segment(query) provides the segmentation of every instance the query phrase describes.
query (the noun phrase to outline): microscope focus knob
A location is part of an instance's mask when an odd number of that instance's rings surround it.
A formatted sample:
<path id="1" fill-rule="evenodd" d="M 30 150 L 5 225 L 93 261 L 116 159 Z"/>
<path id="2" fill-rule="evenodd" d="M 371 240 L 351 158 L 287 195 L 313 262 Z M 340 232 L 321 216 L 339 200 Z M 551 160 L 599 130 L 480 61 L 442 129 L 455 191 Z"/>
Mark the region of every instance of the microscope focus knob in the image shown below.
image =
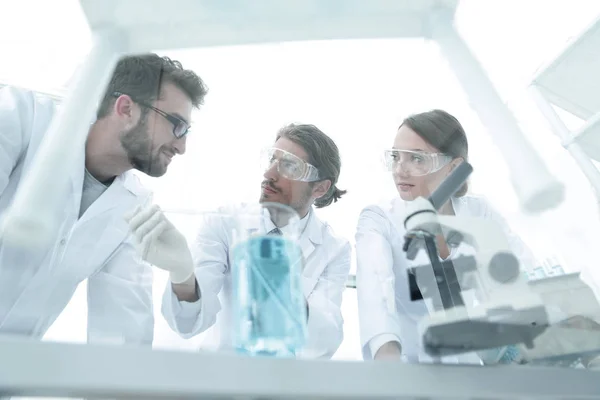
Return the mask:
<path id="1" fill-rule="evenodd" d="M 495 254 L 490 261 L 488 268 L 489 275 L 498 282 L 503 283 L 510 283 L 515 281 L 519 276 L 519 261 L 512 253 L 506 252 L 500 252 Z"/>

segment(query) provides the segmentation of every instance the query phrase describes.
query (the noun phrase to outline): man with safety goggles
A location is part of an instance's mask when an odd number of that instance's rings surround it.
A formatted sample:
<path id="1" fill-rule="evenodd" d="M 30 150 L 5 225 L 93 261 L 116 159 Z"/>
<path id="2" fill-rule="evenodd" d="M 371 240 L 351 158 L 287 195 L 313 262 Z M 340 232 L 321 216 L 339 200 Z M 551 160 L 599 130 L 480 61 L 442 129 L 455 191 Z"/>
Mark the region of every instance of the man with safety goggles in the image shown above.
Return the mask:
<path id="1" fill-rule="evenodd" d="M 298 356 L 304 358 L 329 358 L 336 352 L 343 339 L 341 307 L 342 294 L 350 267 L 351 248 L 348 241 L 335 235 L 329 225 L 318 218 L 313 211 L 313 205 L 318 208 L 326 207 L 346 193 L 335 187 L 340 173 L 341 163 L 338 149 L 334 142 L 314 125 L 288 125 L 278 132 L 274 145 L 262 152 L 265 170 L 260 201 L 284 204 L 294 209 L 301 219 L 297 228 L 300 233 L 299 242 L 305 261 L 302 279 L 304 296 L 308 307 L 308 343 Z M 207 216 L 193 247 L 193 254 L 188 250 L 183 237 L 155 206 L 141 212 L 131 220 L 131 230 L 144 241 L 156 256 L 148 261 L 170 272 L 170 278 L 163 300 L 163 314 L 172 329 L 186 339 L 192 337 L 214 326 L 204 343 L 204 348 L 227 349 L 231 347 L 231 281 L 230 254 L 234 240 L 231 218 L 222 212 Z M 268 226 L 266 232 L 276 232 L 279 227 Z"/>
<path id="2" fill-rule="evenodd" d="M 319 172 L 316 167 L 297 156 L 287 151 L 274 147 L 263 149 L 261 161 L 265 170 L 268 170 L 276 165 L 278 173 L 283 177 L 290 180 L 309 182 L 319 181 Z"/>
<path id="3" fill-rule="evenodd" d="M 262 155 L 262 165 L 265 171 L 260 201 L 276 202 L 288 205 L 298 212 L 301 217 L 306 215 L 313 201 L 323 197 L 331 187 L 331 181 L 327 179 L 320 180 L 319 170 L 306 160 L 307 154 L 299 145 L 284 138 L 283 140 L 278 140 L 279 147 L 274 147 L 263 150 Z M 296 156 L 292 151 L 296 151 Z"/>

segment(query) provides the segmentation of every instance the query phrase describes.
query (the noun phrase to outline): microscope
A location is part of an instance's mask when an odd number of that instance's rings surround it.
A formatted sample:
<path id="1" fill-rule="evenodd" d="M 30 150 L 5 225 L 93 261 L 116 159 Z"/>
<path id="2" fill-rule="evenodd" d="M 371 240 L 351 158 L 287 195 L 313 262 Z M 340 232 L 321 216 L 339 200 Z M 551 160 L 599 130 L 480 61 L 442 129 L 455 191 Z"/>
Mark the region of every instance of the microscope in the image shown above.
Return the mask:
<path id="1" fill-rule="evenodd" d="M 426 251 L 430 264 L 409 269 L 408 278 L 411 301 L 428 300 L 433 306 L 433 311 L 421 319 L 419 326 L 424 351 L 433 357 L 439 357 L 521 344 L 529 349 L 534 347 L 534 339 L 543 333 L 549 325 L 547 312 L 540 296 L 529 289 L 526 276 L 522 271 L 519 261 L 510 251 L 507 238 L 501 228 L 495 221 L 478 218 L 440 215 L 436 212 L 462 187 L 473 170 L 470 164 L 463 162 L 448 176 L 428 199 L 420 197 L 409 203 L 404 223 L 406 230 L 404 249 L 408 259 L 414 260 L 419 251 Z M 440 261 L 436 241 L 437 235 L 443 235 L 450 248 L 457 247 L 463 242 L 476 248 L 475 256 L 465 256 Z M 463 296 L 468 290 L 474 299 L 466 302 Z"/>

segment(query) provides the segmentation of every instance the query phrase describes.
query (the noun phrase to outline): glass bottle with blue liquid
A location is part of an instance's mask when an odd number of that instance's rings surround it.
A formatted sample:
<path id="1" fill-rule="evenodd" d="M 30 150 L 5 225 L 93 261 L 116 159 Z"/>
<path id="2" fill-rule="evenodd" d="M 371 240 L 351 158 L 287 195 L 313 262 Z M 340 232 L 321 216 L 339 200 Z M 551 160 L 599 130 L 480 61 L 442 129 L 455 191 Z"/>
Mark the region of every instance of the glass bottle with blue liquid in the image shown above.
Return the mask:
<path id="1" fill-rule="evenodd" d="M 293 357 L 305 345 L 307 336 L 307 311 L 302 289 L 301 279 L 303 266 L 303 257 L 298 241 L 300 234 L 300 219 L 296 212 L 289 207 L 276 203 L 262 203 L 245 206 L 236 218 L 231 265 L 232 270 L 233 298 L 232 328 L 233 346 L 239 353 L 277 357 Z"/>

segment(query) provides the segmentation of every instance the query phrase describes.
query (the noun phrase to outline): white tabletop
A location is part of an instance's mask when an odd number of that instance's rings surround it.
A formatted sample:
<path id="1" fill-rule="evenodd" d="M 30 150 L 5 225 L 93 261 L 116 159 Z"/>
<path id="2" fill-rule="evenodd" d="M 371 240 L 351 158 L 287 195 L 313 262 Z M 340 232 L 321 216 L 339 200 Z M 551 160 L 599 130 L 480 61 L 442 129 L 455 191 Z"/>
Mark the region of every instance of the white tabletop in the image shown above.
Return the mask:
<path id="1" fill-rule="evenodd" d="M 157 351 L 139 348 L 63 344 L 4 338 L 0 343 L 0 396 L 67 396 L 93 398 L 185 399 L 214 398 L 325 399 L 449 399 L 478 398 L 578 399 L 600 398 L 600 373 L 586 370 L 524 367 L 497 367 L 422 365 L 409 365 L 387 362 L 348 362 L 263 359 L 209 354 Z"/>

